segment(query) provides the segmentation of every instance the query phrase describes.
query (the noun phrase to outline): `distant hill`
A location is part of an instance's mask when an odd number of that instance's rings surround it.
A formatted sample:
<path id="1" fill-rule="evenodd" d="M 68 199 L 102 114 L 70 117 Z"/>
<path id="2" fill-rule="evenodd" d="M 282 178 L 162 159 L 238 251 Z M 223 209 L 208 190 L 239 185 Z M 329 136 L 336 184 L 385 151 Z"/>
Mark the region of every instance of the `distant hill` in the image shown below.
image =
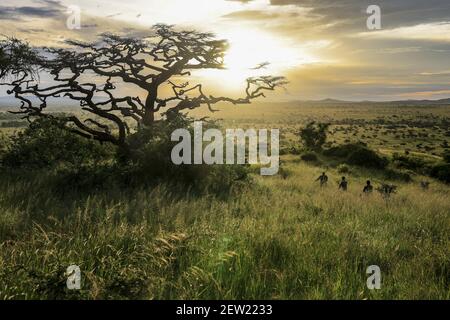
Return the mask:
<path id="1" fill-rule="evenodd" d="M 17 99 L 11 96 L 3 96 L 1 97 L 0 98 L 0 111 L 3 111 L 12 110 L 21 104 L 20 100 Z M 79 102 L 72 100 L 69 98 L 61 98 L 55 99 L 57 98 L 53 99 L 49 99 L 48 103 L 49 107 L 74 107 L 79 106 Z M 37 105 L 41 103 L 39 99 L 32 97 L 28 98 L 32 101 L 32 103 Z"/>
<path id="2" fill-rule="evenodd" d="M 318 100 L 296 100 L 288 102 L 283 102 L 284 105 L 286 103 L 294 105 L 333 105 L 337 106 L 342 105 L 355 105 L 362 104 L 398 106 L 438 106 L 446 105 L 450 106 L 450 98 L 437 100 L 410 100 L 388 101 L 348 101 L 329 98 L 328 99 Z M 48 104 L 49 109 L 54 110 L 60 110 L 78 108 L 80 104 L 76 101 L 64 97 L 58 98 L 49 99 Z M 9 110 L 13 110 L 20 105 L 20 101 L 10 96 L 0 96 L 0 112 L 4 112 Z M 36 105 L 40 104 L 40 101 L 36 98 L 29 98 Z M 260 103 L 264 104 L 271 103 L 263 100 L 255 101 L 255 104 Z"/>
<path id="3" fill-rule="evenodd" d="M 410 104 L 423 105 L 450 105 L 450 98 L 446 98 L 448 99 L 432 100 L 413 100 L 393 101 L 389 103 L 400 104 L 407 104 L 412 105 Z"/>
<path id="4" fill-rule="evenodd" d="M 298 100 L 294 102 L 296 103 L 330 105 L 356 104 L 369 104 L 392 105 L 396 105 L 419 106 L 425 106 L 446 105 L 450 105 L 450 98 L 435 100 L 408 100 L 386 101 L 368 101 L 370 100 L 362 101 L 349 101 L 333 99 L 327 98 L 329 99 L 317 100 Z"/>

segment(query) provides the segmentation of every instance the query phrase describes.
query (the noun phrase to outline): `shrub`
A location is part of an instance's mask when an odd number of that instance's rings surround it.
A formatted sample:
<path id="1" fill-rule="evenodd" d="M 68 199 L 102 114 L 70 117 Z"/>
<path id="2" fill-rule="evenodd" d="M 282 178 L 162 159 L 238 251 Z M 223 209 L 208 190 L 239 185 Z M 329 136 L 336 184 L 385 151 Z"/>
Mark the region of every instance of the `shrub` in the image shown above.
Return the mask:
<path id="1" fill-rule="evenodd" d="M 192 130 L 192 120 L 181 116 L 169 122 L 157 123 L 151 127 L 145 127 L 129 137 L 126 148 L 116 148 L 110 145 L 101 145 L 95 142 L 84 139 L 61 128 L 59 124 L 49 119 L 39 119 L 23 132 L 13 137 L 6 153 L 2 158 L 3 165 L 10 167 L 39 169 L 44 168 L 57 168 L 53 183 L 55 189 L 61 194 L 75 190 L 79 192 L 99 191 L 103 189 L 107 189 L 114 185 L 126 187 L 132 186 L 153 185 L 163 182 L 186 186 L 193 189 L 210 191 L 216 193 L 229 190 L 236 181 L 248 181 L 248 167 L 244 165 L 182 165 L 178 166 L 172 163 L 171 152 L 176 143 L 171 141 L 171 134 L 175 129 L 184 128 Z M 215 123 L 210 123 L 204 127 L 212 127 Z"/>
<path id="2" fill-rule="evenodd" d="M 370 149 L 366 148 L 360 148 L 350 153 L 347 159 L 347 161 L 349 164 L 372 168 L 382 169 L 386 167 L 388 163 L 387 159 L 381 157 L 374 151 Z"/>
<path id="3" fill-rule="evenodd" d="M 450 183 L 450 164 L 446 163 L 444 164 L 438 164 L 431 167 L 430 171 L 430 175 L 435 178 L 441 181 L 446 183 Z"/>
<path id="4" fill-rule="evenodd" d="M 419 158 L 415 157 L 400 155 L 396 152 L 393 156 L 393 161 L 394 165 L 398 168 L 413 170 L 423 169 L 425 165 L 425 161 Z"/>
<path id="5" fill-rule="evenodd" d="M 78 166 L 89 164 L 95 164 L 110 159 L 112 152 L 112 148 L 107 145 L 102 145 L 97 142 L 88 140 L 66 130 L 62 128 L 60 123 L 56 120 L 41 118 L 32 122 L 28 128 L 12 137 L 10 142 L 1 158 L 2 165 L 11 168 L 25 168 L 32 169 L 56 167 L 61 165 Z"/>
<path id="6" fill-rule="evenodd" d="M 387 169 L 384 171 L 384 175 L 387 180 L 393 180 L 407 182 L 411 182 L 412 180 L 411 176 L 409 173 L 401 171 L 389 169 Z"/>
<path id="7" fill-rule="evenodd" d="M 127 172 L 117 170 L 118 168 L 111 166 L 82 166 L 77 168 L 69 167 L 61 168 L 57 173 L 52 182 L 53 191 L 58 195 L 91 193 L 95 191 L 98 191 L 109 188 L 113 185 L 116 185 L 121 182 L 124 186 L 129 187 L 131 183 L 124 183 Z"/>
<path id="8" fill-rule="evenodd" d="M 324 154 L 328 156 L 344 159 L 347 164 L 360 166 L 370 168 L 383 169 L 389 164 L 386 158 L 380 156 L 374 151 L 368 148 L 366 144 L 362 143 L 352 143 L 338 146 L 325 150 Z"/>
<path id="9" fill-rule="evenodd" d="M 350 173 L 350 169 L 348 165 L 344 164 L 340 164 L 337 168 L 338 173 L 344 174 L 346 173 Z"/>
<path id="10" fill-rule="evenodd" d="M 308 149 L 313 150 L 320 150 L 326 141 L 327 137 L 327 132 L 330 124 L 326 123 L 309 122 L 306 127 L 300 130 L 300 137 L 303 142 L 304 146 Z"/>
<path id="11" fill-rule="evenodd" d="M 1 133 L 0 133 L 0 155 L 4 155 L 7 151 L 10 145 L 10 140 L 5 134 Z"/>
<path id="12" fill-rule="evenodd" d="M 346 158 L 352 152 L 357 149 L 364 148 L 368 147 L 365 143 L 359 142 L 357 143 L 349 143 L 341 145 L 336 146 L 325 150 L 323 152 L 324 155 L 332 157 L 342 158 Z"/>
<path id="13" fill-rule="evenodd" d="M 318 160 L 318 159 L 317 155 L 313 152 L 309 152 L 302 154 L 301 157 L 302 160 L 308 162 L 317 162 Z"/>
<path id="14" fill-rule="evenodd" d="M 249 169 L 247 165 L 174 165 L 171 158 L 171 153 L 173 148 L 178 142 L 171 141 L 171 135 L 174 130 L 183 128 L 189 130 L 193 137 L 193 120 L 183 115 L 178 115 L 169 122 L 156 123 L 151 127 L 143 128 L 133 135 L 128 138 L 129 149 L 125 150 L 119 150 L 118 155 L 118 163 L 124 166 L 125 170 L 130 172 L 128 179 L 133 179 L 132 183 L 141 184 L 160 182 L 162 181 L 188 185 L 197 189 L 207 189 L 212 192 L 218 192 L 227 190 L 237 181 L 247 180 Z M 206 130 L 218 126 L 213 122 L 204 122 L 203 126 Z M 193 153 L 191 157 L 193 160 Z"/>
<path id="15" fill-rule="evenodd" d="M 285 155 L 289 154 L 294 155 L 300 155 L 302 151 L 302 148 L 298 146 L 294 145 L 290 146 L 288 146 L 281 149 L 280 150 L 280 155 Z"/>
<path id="16" fill-rule="evenodd" d="M 444 162 L 446 163 L 450 163 L 450 151 L 446 151 L 443 156 Z"/>

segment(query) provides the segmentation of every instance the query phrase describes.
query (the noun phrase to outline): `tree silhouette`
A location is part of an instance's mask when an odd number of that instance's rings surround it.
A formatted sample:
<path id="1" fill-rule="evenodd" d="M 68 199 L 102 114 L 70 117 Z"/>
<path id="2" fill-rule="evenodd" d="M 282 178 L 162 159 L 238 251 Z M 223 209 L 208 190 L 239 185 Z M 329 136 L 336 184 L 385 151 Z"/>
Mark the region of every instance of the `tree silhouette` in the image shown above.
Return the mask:
<path id="1" fill-rule="evenodd" d="M 7 38 L 6 40 L 0 41 L 0 79 L 10 76 L 15 77 L 25 73 L 28 76 L 36 77 L 36 71 L 35 67 L 37 60 L 37 56 L 33 50 L 26 44 L 17 39 L 13 38 Z"/>
<path id="2" fill-rule="evenodd" d="M 319 151 L 325 143 L 327 138 L 327 132 L 330 125 L 329 123 L 322 123 L 310 122 L 305 127 L 301 129 L 299 133 L 305 147 L 308 149 Z"/>
<path id="3" fill-rule="evenodd" d="M 8 93 L 14 95 L 21 103 L 20 110 L 14 112 L 24 114 L 24 118 L 37 117 L 53 117 L 46 109 L 49 98 L 65 97 L 79 102 L 81 109 L 89 115 L 86 119 L 76 115 L 66 116 L 60 119 L 65 123 L 65 128 L 84 137 L 121 146 L 126 145 L 126 138 L 130 133 L 129 120 L 139 126 L 151 126 L 157 121 L 170 121 L 171 116 L 185 110 L 191 110 L 204 105 L 214 112 L 213 105 L 222 102 L 234 104 L 249 104 L 254 99 L 264 96 L 264 92 L 286 84 L 285 77 L 264 76 L 247 79 L 244 97 L 236 98 L 207 95 L 201 84 L 192 85 L 184 79 L 190 76 L 192 71 L 203 69 L 224 69 L 224 56 L 228 47 L 227 40 L 217 40 L 213 34 L 194 31 L 176 31 L 173 26 L 155 25 L 152 34 L 146 38 L 134 38 L 102 33 L 97 42 L 65 41 L 69 48 L 44 48 L 31 50 L 24 44 L 16 41 L 16 45 L 28 49 L 21 51 L 9 50 L 10 57 L 3 51 L 3 60 L 9 60 L 10 67 L 5 69 L 5 73 L 13 74 L 15 78 L 6 83 L 11 87 Z M 135 96 L 123 94 L 118 89 L 118 83 L 133 87 L 135 93 L 138 89 L 142 93 Z M 51 75 L 53 81 L 50 85 L 38 80 L 33 70 Z M 158 113 L 165 115 L 158 120 L 154 116 Z M 19 64 L 26 56 L 27 63 Z M 29 70 L 30 61 L 35 69 Z"/>

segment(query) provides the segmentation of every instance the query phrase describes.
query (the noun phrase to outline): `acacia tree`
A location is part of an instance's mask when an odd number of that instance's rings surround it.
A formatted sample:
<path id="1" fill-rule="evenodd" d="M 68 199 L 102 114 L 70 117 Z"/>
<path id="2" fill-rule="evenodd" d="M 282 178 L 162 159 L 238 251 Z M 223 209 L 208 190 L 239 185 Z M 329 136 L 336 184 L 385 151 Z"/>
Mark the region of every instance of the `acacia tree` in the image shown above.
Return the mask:
<path id="1" fill-rule="evenodd" d="M 301 129 L 299 133 L 300 137 L 304 145 L 307 149 L 319 151 L 326 142 L 328 129 L 330 125 L 329 123 L 322 123 L 310 122 L 305 127 Z"/>
<path id="2" fill-rule="evenodd" d="M 9 76 L 16 77 L 21 74 L 25 74 L 34 78 L 36 77 L 36 71 L 35 67 L 37 60 L 37 55 L 27 44 L 22 42 L 17 39 L 13 38 L 9 38 L 0 42 L 0 79 L 2 79 Z"/>
<path id="3" fill-rule="evenodd" d="M 222 102 L 234 104 L 249 104 L 254 99 L 264 96 L 264 92 L 286 84 L 285 77 L 266 76 L 247 79 L 244 96 L 237 98 L 207 95 L 201 84 L 190 85 L 186 80 L 193 71 L 203 69 L 224 69 L 224 58 L 228 45 L 226 40 L 217 40 L 213 34 L 194 31 L 176 31 L 172 26 L 156 25 L 153 29 L 153 34 L 146 38 L 134 38 L 102 33 L 97 42 L 66 41 L 68 47 L 60 48 L 45 48 L 21 51 L 10 50 L 5 54 L 15 67 L 8 71 L 15 76 L 6 84 L 10 86 L 8 93 L 14 95 L 21 103 L 18 113 L 24 114 L 24 118 L 37 117 L 55 117 L 47 111 L 48 98 L 66 97 L 79 102 L 80 108 L 89 115 L 84 118 L 74 115 L 59 117 L 65 128 L 84 137 L 125 147 L 130 132 L 129 118 L 139 126 L 152 126 L 157 121 L 170 121 L 170 115 L 185 110 L 191 110 L 205 105 L 213 112 L 213 105 Z M 134 97 L 123 93 L 117 89 L 118 83 L 133 87 L 142 93 Z M 33 70 L 50 75 L 53 79 L 51 84 L 40 82 Z M 34 68 L 21 67 L 19 59 L 25 55 Z M 154 116 L 159 113 L 167 116 L 158 118 Z M 26 46 L 16 41 L 17 45 Z"/>

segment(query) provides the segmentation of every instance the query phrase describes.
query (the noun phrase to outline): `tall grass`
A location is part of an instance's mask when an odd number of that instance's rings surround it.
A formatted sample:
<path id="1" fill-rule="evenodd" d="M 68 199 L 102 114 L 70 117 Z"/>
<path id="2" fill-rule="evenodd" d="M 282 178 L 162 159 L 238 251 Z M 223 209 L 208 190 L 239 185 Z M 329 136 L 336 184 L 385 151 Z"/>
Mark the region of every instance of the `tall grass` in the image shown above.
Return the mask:
<path id="1" fill-rule="evenodd" d="M 321 170 L 289 159 L 284 163 L 284 175 L 264 178 L 256 176 L 253 185 L 240 187 L 225 198 L 212 195 L 199 196 L 186 190 L 182 193 L 165 185 L 149 188 L 123 190 L 115 187 L 85 195 L 75 193 L 58 196 L 47 186 L 50 178 L 46 176 L 21 178 L 16 175 L 3 176 L 0 187 L 0 299 L 419 299 L 449 299 L 450 259 L 450 207 L 448 187 L 436 183 L 427 191 L 422 191 L 417 184 L 401 184 L 397 194 L 386 200 L 376 193 L 366 196 L 360 193 L 369 173 L 363 172 L 349 177 L 349 189 L 347 193 L 337 191 L 338 173 L 330 171 L 330 186 L 321 189 L 314 181 Z M 82 291 L 70 291 L 66 289 L 65 269 L 72 264 L 80 265 L 82 273 Z M 382 273 L 382 290 L 371 291 L 366 288 L 366 268 L 371 265 L 379 265 Z"/>

